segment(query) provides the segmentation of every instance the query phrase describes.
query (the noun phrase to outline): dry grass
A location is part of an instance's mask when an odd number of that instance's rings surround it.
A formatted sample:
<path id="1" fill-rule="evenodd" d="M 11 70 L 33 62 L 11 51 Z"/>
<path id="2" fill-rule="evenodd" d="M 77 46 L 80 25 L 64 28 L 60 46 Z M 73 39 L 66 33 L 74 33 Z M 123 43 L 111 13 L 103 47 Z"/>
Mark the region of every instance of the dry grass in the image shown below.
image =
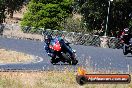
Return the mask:
<path id="1" fill-rule="evenodd" d="M 0 88 L 132 88 L 132 83 L 130 84 L 89 84 L 81 86 L 76 83 L 75 76 L 76 73 L 74 72 L 65 71 L 61 72 L 55 71 L 47 71 L 43 72 L 1 72 L 0 75 Z"/>
<path id="2" fill-rule="evenodd" d="M 15 36 L 19 38 L 26 38 L 35 39 L 43 41 L 43 36 L 38 34 L 34 34 L 24 33 L 20 30 L 5 30 L 3 33 L 3 35 L 10 36 Z"/>
<path id="3" fill-rule="evenodd" d="M 32 39 L 43 40 L 43 36 L 38 34 L 35 34 L 23 33 L 21 29 L 16 30 L 18 29 L 14 30 L 16 29 L 12 30 L 11 31 L 12 28 L 9 30 L 4 30 L 3 35 L 10 36 L 15 36 L 19 38 L 28 38 Z M 27 8 L 28 7 L 24 6 L 23 7 L 19 12 L 15 12 L 13 18 L 14 16 L 14 19 L 10 18 L 8 18 L 6 19 L 6 23 L 11 24 L 16 23 L 14 24 L 19 24 L 20 22 L 20 20 L 16 20 L 15 18 L 23 19 L 21 18 L 23 18 L 23 14 L 26 12 Z M 8 17 L 8 16 L 7 15 L 7 17 Z"/>
<path id="4" fill-rule="evenodd" d="M 20 23 L 20 21 L 23 17 L 25 12 L 26 14 L 27 10 L 27 6 L 23 6 L 23 8 L 19 11 L 14 12 L 13 17 L 14 18 L 10 18 L 8 14 L 6 16 L 5 22 L 9 24 L 16 23 Z M 19 19 L 19 20 L 18 21 L 18 19 Z"/>
<path id="5" fill-rule="evenodd" d="M 28 62 L 32 61 L 34 57 L 33 56 L 22 53 L 14 51 L 2 49 L 0 49 L 0 63 L 14 63 L 18 62 L 16 63 L 24 62 Z"/>

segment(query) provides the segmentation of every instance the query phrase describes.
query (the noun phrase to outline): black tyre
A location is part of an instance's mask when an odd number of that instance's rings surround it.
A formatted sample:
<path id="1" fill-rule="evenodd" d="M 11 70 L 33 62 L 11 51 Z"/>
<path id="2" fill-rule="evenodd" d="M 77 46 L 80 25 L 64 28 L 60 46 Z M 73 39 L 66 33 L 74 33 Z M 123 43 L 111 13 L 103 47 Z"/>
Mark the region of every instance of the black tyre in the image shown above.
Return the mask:
<path id="1" fill-rule="evenodd" d="M 123 54 L 126 55 L 128 54 L 127 46 L 125 44 L 123 47 Z"/>
<path id="2" fill-rule="evenodd" d="M 79 85 L 84 85 L 87 81 L 87 79 L 83 76 L 76 76 L 76 80 Z"/>
<path id="3" fill-rule="evenodd" d="M 51 64 L 55 65 L 57 63 L 53 61 L 53 60 L 49 61 L 51 62 Z"/>
<path id="4" fill-rule="evenodd" d="M 51 59 L 51 61 L 50 62 L 54 65 L 59 62 L 59 59 L 55 58 L 57 59 Z"/>
<path id="5" fill-rule="evenodd" d="M 73 60 L 72 63 L 72 65 L 76 65 L 78 62 L 78 60 Z"/>
<path id="6" fill-rule="evenodd" d="M 67 54 L 64 53 L 62 54 L 63 60 L 67 61 L 71 60 L 70 59 Z M 69 62 L 68 61 L 68 63 L 69 63 Z"/>
<path id="7" fill-rule="evenodd" d="M 65 61 L 71 65 L 76 65 L 78 62 L 79 61 L 75 59 L 71 59 L 70 55 L 68 53 L 66 54 L 62 53 L 64 54 L 62 54 L 64 59 L 65 59 Z"/>

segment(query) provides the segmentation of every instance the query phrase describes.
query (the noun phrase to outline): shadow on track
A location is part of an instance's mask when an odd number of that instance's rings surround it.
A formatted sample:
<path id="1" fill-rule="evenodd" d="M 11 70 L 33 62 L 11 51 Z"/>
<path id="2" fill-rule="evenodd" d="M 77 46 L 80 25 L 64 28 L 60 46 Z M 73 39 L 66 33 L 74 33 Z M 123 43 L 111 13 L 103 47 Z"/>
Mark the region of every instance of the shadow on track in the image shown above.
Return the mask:
<path id="1" fill-rule="evenodd" d="M 132 57 L 132 55 L 126 55 L 128 56 L 124 56 L 127 57 Z"/>
<path id="2" fill-rule="evenodd" d="M 63 63 L 59 64 L 60 63 L 56 64 L 51 64 L 55 66 L 55 65 L 60 66 L 58 65 L 62 65 L 69 66 L 67 65 L 72 66 L 79 66 L 79 64 L 73 65 L 67 64 L 69 63 L 65 63 L 61 64 Z"/>

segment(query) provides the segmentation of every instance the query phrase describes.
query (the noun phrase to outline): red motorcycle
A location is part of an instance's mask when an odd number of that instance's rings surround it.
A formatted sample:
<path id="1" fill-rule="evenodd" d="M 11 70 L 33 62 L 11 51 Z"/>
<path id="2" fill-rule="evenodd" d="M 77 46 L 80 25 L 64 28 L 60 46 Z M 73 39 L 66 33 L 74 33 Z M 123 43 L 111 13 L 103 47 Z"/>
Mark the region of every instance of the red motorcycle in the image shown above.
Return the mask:
<path id="1" fill-rule="evenodd" d="M 52 49 L 56 55 L 56 58 L 55 59 L 51 59 L 51 63 L 54 64 L 55 64 L 61 61 L 61 62 L 65 63 L 66 62 L 72 65 L 76 65 L 78 62 L 78 60 L 76 60 L 76 52 L 77 51 L 73 50 L 72 49 L 69 45 L 71 43 L 65 43 L 66 45 L 65 47 L 64 44 L 63 44 L 58 40 L 52 40 L 49 47 L 50 47 L 51 51 Z M 70 54 L 67 49 L 71 49 L 72 50 L 72 57 Z M 67 47 L 69 48 L 66 48 Z"/>

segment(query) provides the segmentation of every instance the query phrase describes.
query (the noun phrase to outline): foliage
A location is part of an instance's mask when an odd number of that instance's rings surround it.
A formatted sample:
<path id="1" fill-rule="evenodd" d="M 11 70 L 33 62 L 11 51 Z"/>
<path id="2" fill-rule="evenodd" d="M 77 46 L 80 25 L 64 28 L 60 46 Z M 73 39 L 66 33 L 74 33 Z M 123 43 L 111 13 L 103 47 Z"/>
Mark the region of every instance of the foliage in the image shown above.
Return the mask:
<path id="1" fill-rule="evenodd" d="M 110 3 L 110 7 L 109 16 L 108 14 L 108 9 L 109 5 L 108 0 L 77 0 L 75 6 L 79 6 L 76 8 L 80 8 L 76 10 L 76 11 L 81 13 L 83 17 L 82 22 L 83 20 L 84 25 L 86 25 L 87 29 L 90 31 L 97 30 L 101 30 L 105 31 L 106 22 L 107 14 L 109 17 L 108 24 L 108 29 L 107 34 L 110 35 L 110 32 L 119 31 L 125 28 L 125 27 L 129 27 L 131 23 L 131 19 L 130 14 L 132 14 L 132 4 L 131 0 L 114 0 L 114 1 Z"/>
<path id="2" fill-rule="evenodd" d="M 38 0 L 40 1 L 36 0 L 31 0 L 29 4 L 28 5 L 28 10 L 26 14 L 25 14 L 23 19 L 21 23 L 22 26 L 31 26 L 37 28 L 54 29 L 52 30 L 57 29 L 59 30 L 62 29 L 61 25 L 60 25 L 62 21 L 72 13 L 72 7 L 71 9 L 72 0 Z"/>
<path id="3" fill-rule="evenodd" d="M 21 9 L 23 4 L 25 0 L 0 0 L 0 23 L 4 22 L 6 17 L 6 13 L 9 14 L 12 19 L 13 16 L 14 11 L 17 11 Z"/>
<path id="4" fill-rule="evenodd" d="M 83 29 L 81 27 L 81 20 L 78 18 L 74 18 L 74 15 L 73 17 L 69 17 L 66 19 L 65 20 L 62 24 L 61 24 L 65 31 L 69 31 L 76 32 L 83 31 L 79 29 Z"/>
<path id="5" fill-rule="evenodd" d="M 5 14 L 4 14 L 6 6 L 5 8 L 5 0 L 0 0 L 0 25 L 4 20 L 5 18 Z"/>
<path id="6" fill-rule="evenodd" d="M 13 14 L 15 11 L 19 11 L 22 7 L 24 3 L 25 0 L 6 0 L 6 3 L 7 11 L 11 18 L 13 18 Z"/>
<path id="7" fill-rule="evenodd" d="M 97 31 L 105 31 L 107 32 L 107 35 L 111 35 L 111 32 L 116 32 L 128 27 L 132 28 L 132 0 L 114 0 L 114 1 L 110 3 L 110 7 L 109 16 L 108 13 L 108 9 L 109 5 L 108 0 L 64 0 L 29 0 L 28 9 L 27 13 L 25 13 L 24 17 L 21 23 L 22 26 L 30 26 L 35 27 L 33 30 L 32 28 L 32 32 L 36 32 L 39 30 L 35 29 L 35 28 L 56 29 L 58 29 L 59 30 L 64 28 L 65 30 L 64 24 L 67 25 L 67 30 L 74 31 L 85 31 L 92 32 L 96 30 Z M 0 23 L 1 23 L 5 20 L 6 16 L 5 15 L 6 13 L 10 14 L 10 17 L 14 17 L 13 16 L 14 11 L 18 11 L 22 7 L 23 3 L 25 0 L 0 0 Z M 72 17 L 69 17 L 72 13 L 76 14 L 80 14 L 83 16 L 81 20 L 81 22 L 76 20 L 72 20 Z M 106 22 L 107 16 L 109 17 L 108 24 L 108 30 L 106 31 Z"/>

